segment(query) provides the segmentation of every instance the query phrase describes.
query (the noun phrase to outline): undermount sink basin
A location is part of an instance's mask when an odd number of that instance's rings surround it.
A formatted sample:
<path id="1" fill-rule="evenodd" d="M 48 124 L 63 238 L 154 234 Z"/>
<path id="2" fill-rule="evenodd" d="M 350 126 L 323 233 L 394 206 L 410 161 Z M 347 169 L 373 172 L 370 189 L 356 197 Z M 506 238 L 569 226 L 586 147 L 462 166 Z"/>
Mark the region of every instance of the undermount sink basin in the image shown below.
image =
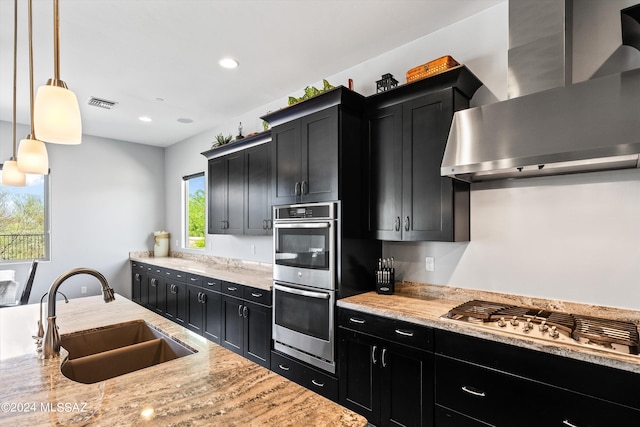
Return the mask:
<path id="1" fill-rule="evenodd" d="M 61 345 L 69 354 L 67 359 L 62 363 L 61 371 L 65 377 L 80 383 L 91 384 L 166 362 L 195 353 L 196 351 L 173 339 L 158 329 L 142 320 L 138 320 L 90 330 L 77 332 L 61 336 Z"/>

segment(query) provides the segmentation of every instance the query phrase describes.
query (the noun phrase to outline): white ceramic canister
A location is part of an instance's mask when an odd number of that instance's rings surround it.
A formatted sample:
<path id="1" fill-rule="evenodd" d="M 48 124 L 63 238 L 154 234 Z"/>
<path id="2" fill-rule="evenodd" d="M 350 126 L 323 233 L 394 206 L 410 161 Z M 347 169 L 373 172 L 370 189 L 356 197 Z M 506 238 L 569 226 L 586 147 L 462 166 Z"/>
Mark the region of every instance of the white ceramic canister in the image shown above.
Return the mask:
<path id="1" fill-rule="evenodd" d="M 154 257 L 165 257 L 169 255 L 169 238 L 170 234 L 165 231 L 154 231 Z"/>

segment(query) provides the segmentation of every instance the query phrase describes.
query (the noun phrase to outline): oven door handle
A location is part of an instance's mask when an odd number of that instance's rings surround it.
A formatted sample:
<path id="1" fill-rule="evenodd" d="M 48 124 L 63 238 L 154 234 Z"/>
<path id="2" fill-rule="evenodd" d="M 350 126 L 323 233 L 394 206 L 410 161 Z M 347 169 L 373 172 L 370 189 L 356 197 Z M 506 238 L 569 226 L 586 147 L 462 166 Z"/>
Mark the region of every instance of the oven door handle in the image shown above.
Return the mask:
<path id="1" fill-rule="evenodd" d="M 314 292 L 312 291 L 302 290 L 294 288 L 286 287 L 274 284 L 274 289 L 289 293 L 298 295 L 308 297 L 319 299 L 330 299 L 330 295 L 326 293 Z"/>
<path id="2" fill-rule="evenodd" d="M 294 229 L 314 229 L 327 228 L 331 228 L 331 222 L 297 222 L 293 223 L 289 222 L 284 223 L 274 222 L 274 228 L 279 229 L 277 228 Z"/>

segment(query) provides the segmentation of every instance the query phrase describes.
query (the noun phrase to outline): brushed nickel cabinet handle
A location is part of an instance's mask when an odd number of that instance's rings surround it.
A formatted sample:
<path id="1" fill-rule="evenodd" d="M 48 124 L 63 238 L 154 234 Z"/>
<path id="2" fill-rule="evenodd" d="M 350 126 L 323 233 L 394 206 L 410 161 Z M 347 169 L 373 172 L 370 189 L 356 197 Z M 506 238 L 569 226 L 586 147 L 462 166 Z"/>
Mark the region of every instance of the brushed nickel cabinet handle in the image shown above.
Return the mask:
<path id="1" fill-rule="evenodd" d="M 252 292 L 251 295 L 256 298 L 258 298 L 262 297 L 263 294 L 262 293 L 258 293 Z"/>
<path id="2" fill-rule="evenodd" d="M 242 317 L 242 305 L 239 305 L 238 308 L 238 313 L 239 317 Z"/>
<path id="3" fill-rule="evenodd" d="M 316 386 L 320 387 L 324 387 L 324 383 L 317 382 L 315 379 L 312 379 L 312 383 Z"/>
<path id="4" fill-rule="evenodd" d="M 405 226 L 404 224 L 405 231 L 409 231 L 410 227 L 410 219 L 408 215 L 405 219 Z"/>
<path id="5" fill-rule="evenodd" d="M 349 319 L 350 322 L 358 324 L 364 324 L 366 322 L 365 320 L 351 317 Z"/>
<path id="6" fill-rule="evenodd" d="M 570 422 L 569 420 L 565 419 L 562 423 L 567 426 L 572 427 L 578 427 L 578 426 Z"/>
<path id="7" fill-rule="evenodd" d="M 461 389 L 467 393 L 468 393 L 475 396 L 482 397 L 486 397 L 486 396 L 485 392 L 478 390 L 471 388 L 473 387 L 462 386 Z"/>
<path id="8" fill-rule="evenodd" d="M 372 357 L 371 355 L 372 360 L 372 364 L 375 365 L 377 364 L 377 360 L 376 359 L 375 354 L 377 350 L 377 346 L 374 345 L 372 349 Z"/>
<path id="9" fill-rule="evenodd" d="M 302 181 L 301 190 L 302 195 L 304 195 L 308 194 L 308 183 L 306 181 Z"/>
<path id="10" fill-rule="evenodd" d="M 238 288 L 236 287 L 232 287 L 228 286 L 227 288 L 228 290 L 233 292 L 237 291 Z"/>
<path id="11" fill-rule="evenodd" d="M 243 317 L 246 318 L 248 317 L 248 307 L 246 306 L 244 306 L 243 311 Z"/>
<path id="12" fill-rule="evenodd" d="M 299 194 L 300 196 L 300 182 L 296 182 L 294 188 L 294 195 L 298 196 Z"/>
<path id="13" fill-rule="evenodd" d="M 414 335 L 414 333 L 413 332 L 409 332 L 403 331 L 399 329 L 396 329 L 395 332 L 400 335 L 409 337 L 413 337 Z"/>
<path id="14" fill-rule="evenodd" d="M 384 367 L 385 369 L 387 365 L 386 362 L 386 353 L 387 349 L 385 348 L 383 348 L 381 356 L 381 361 L 383 369 Z"/>
<path id="15" fill-rule="evenodd" d="M 395 231 L 400 231 L 400 217 L 396 217 L 395 223 L 394 226 Z"/>
<path id="16" fill-rule="evenodd" d="M 285 371 L 289 371 L 290 369 L 289 367 L 281 364 L 277 365 L 279 366 L 279 368 Z"/>

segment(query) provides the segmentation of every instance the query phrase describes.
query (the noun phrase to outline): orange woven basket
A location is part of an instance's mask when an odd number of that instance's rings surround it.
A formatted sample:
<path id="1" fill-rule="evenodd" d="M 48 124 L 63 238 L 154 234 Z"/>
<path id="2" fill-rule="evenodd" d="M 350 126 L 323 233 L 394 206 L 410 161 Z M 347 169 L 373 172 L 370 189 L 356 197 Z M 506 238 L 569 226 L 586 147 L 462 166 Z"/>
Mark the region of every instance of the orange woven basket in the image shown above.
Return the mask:
<path id="1" fill-rule="evenodd" d="M 461 65 L 456 61 L 452 57 L 448 55 L 413 68 L 406 72 L 406 77 L 407 83 L 415 81 L 447 70 L 456 66 Z"/>

